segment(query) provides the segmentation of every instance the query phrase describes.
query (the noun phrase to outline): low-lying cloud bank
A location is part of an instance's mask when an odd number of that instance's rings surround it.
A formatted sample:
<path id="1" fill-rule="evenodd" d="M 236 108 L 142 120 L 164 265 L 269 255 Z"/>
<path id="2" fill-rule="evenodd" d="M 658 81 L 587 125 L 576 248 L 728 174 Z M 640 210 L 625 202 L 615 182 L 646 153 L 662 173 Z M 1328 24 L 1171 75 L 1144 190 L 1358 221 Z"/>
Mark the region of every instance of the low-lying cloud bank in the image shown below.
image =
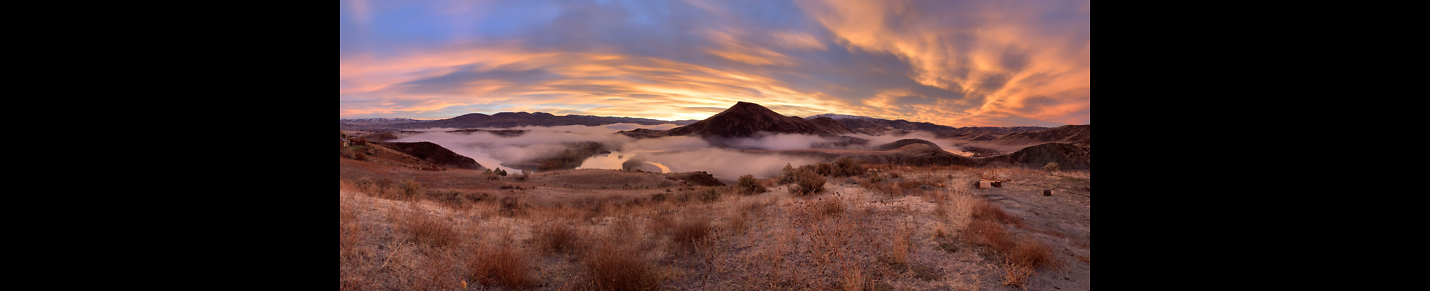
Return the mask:
<path id="1" fill-rule="evenodd" d="M 512 172 L 519 170 L 505 165 L 551 156 L 571 147 L 569 143 L 597 142 L 620 157 L 620 162 L 634 158 L 667 166 L 672 172 L 705 171 L 721 179 L 733 179 L 746 174 L 752 174 L 760 179 L 778 176 L 782 167 L 787 164 L 795 166 L 824 162 L 817 158 L 792 155 L 743 153 L 739 149 L 772 150 L 793 150 L 819 147 L 827 148 L 867 150 L 879 145 L 910 138 L 921 139 L 935 143 L 945 150 L 956 151 L 957 147 L 926 132 L 916 132 L 899 136 L 872 136 L 860 134 L 848 136 L 868 140 L 868 143 L 849 143 L 847 138 L 797 134 L 763 134 L 748 138 L 735 138 L 720 140 L 723 144 L 734 149 L 716 147 L 706 140 L 698 137 L 679 136 L 643 139 L 635 139 L 615 132 L 640 128 L 659 129 L 667 125 L 653 126 L 624 123 L 600 126 L 523 127 L 506 129 L 526 130 L 520 135 L 507 137 L 481 131 L 466 133 L 444 132 L 425 132 L 393 140 L 399 142 L 413 142 L 426 141 L 435 143 L 464 156 L 471 157 L 486 168 L 499 168 Z M 592 168 L 589 164 L 581 168 Z M 617 162 L 614 169 L 620 168 Z"/>
<path id="2" fill-rule="evenodd" d="M 703 149 L 677 152 L 658 152 L 642 155 L 642 159 L 661 163 L 675 172 L 704 171 L 720 179 L 734 179 L 747 174 L 751 174 L 758 178 L 771 178 L 781 174 L 781 169 L 784 165 L 789 164 L 795 167 L 822 162 L 820 159 L 779 154 L 755 154 L 720 148 L 707 148 Z"/>

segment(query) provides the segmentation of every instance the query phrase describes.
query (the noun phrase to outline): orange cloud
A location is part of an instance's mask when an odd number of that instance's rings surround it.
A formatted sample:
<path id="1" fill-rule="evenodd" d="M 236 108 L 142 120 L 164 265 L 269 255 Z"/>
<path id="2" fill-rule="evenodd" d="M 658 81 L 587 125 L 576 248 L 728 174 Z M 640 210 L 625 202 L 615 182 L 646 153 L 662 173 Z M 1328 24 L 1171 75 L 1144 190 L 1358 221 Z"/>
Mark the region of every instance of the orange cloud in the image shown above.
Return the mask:
<path id="1" fill-rule="evenodd" d="M 513 45 L 447 49 L 413 54 L 409 56 L 383 59 L 360 57 L 340 61 L 341 96 L 352 103 L 341 110 L 343 116 L 390 112 L 425 112 L 476 105 L 501 106 L 505 111 L 562 108 L 575 114 L 642 117 L 664 119 L 703 119 L 740 101 L 753 101 L 769 106 L 785 106 L 793 110 L 781 113 L 811 115 L 836 111 L 847 106 L 819 93 L 801 92 L 782 85 L 780 81 L 762 75 L 724 70 L 661 58 L 608 54 L 557 52 L 539 52 Z"/>
<path id="2" fill-rule="evenodd" d="M 787 66 L 796 64 L 788 56 L 757 45 L 744 43 L 738 40 L 735 35 L 729 32 L 712 30 L 707 33 L 709 39 L 720 45 L 718 48 L 707 48 L 705 51 L 710 54 L 734 61 L 754 65 L 772 65 Z"/>
<path id="3" fill-rule="evenodd" d="M 778 1 L 734 4 L 723 1 L 691 0 L 650 3 L 534 3 L 443 2 L 412 5 L 362 0 L 344 2 L 343 52 L 340 61 L 340 114 L 346 117 L 445 118 L 473 112 L 523 111 L 700 120 L 739 101 L 757 102 L 784 114 L 801 116 L 834 113 L 927 122 L 955 126 L 1087 123 L 1090 103 L 1090 43 L 1087 38 L 1087 3 L 1016 0 L 976 2 L 954 1 L 866 1 L 798 0 L 793 4 Z M 386 29 L 368 30 L 369 25 Z"/>
<path id="4" fill-rule="evenodd" d="M 1047 24 L 1045 5 L 1020 1 L 962 2 L 863 1 L 802 0 L 796 3 L 836 36 L 841 44 L 851 49 L 889 53 L 904 59 L 912 68 L 907 76 L 921 84 L 961 93 L 966 97 L 981 100 L 982 104 L 961 104 L 942 102 L 962 109 L 953 111 L 921 105 L 910 106 L 914 111 L 942 115 L 918 116 L 926 120 L 946 124 L 966 124 L 989 117 L 1005 116 L 1047 121 L 1066 122 L 1071 114 L 1088 111 L 1090 92 L 1090 40 L 1079 38 L 1078 29 L 1086 29 L 1086 22 L 1064 28 Z M 1030 98 L 1057 105 L 1036 106 L 1037 110 L 1030 110 Z M 871 96 L 864 104 L 882 104 L 887 97 Z M 937 8 L 923 7 L 931 5 L 946 5 Z M 1083 118 L 1070 123 L 1086 123 Z"/>
<path id="5" fill-rule="evenodd" d="M 792 49 L 811 50 L 826 51 L 828 50 L 824 43 L 819 40 L 812 35 L 807 33 L 797 32 L 775 32 L 773 35 L 776 41 L 783 47 Z"/>

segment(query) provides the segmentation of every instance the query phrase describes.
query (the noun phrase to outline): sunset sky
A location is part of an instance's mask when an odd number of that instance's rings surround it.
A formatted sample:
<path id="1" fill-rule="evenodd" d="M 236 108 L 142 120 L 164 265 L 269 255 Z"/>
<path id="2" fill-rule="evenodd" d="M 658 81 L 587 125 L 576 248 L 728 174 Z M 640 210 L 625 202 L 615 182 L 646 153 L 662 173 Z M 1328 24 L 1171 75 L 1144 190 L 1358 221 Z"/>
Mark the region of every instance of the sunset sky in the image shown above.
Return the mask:
<path id="1" fill-rule="evenodd" d="M 340 118 L 387 118 L 444 119 L 470 113 L 524 112 L 637 117 L 669 120 L 706 118 L 742 101 L 758 103 L 785 115 L 848 114 L 955 126 L 1053 126 L 1090 123 L 1090 10 L 1088 1 L 1036 0 L 934 1 L 758 0 L 422 1 L 343 0 L 340 9 Z"/>

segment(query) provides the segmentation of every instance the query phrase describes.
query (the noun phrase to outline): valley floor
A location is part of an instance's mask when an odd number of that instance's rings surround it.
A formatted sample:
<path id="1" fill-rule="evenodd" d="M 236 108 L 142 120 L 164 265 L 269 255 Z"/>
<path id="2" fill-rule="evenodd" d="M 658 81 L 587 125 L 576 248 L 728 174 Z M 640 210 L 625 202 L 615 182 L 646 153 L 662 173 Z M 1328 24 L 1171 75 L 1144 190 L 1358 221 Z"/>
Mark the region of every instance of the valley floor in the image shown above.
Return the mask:
<path id="1" fill-rule="evenodd" d="M 844 177 L 828 177 L 822 192 L 800 198 L 790 193 L 791 184 L 779 184 L 773 179 L 759 180 L 769 191 L 745 196 L 734 186 L 696 186 L 653 173 L 608 170 L 574 170 L 534 174 L 522 180 L 466 170 L 429 171 L 381 166 L 342 159 L 340 182 L 340 289 L 363 290 L 528 290 L 829 290 L 1087 290 L 1090 286 L 1090 173 L 1086 171 L 1047 171 L 1011 168 L 921 167 L 863 165 L 866 174 Z M 976 189 L 979 180 L 1001 181 L 998 188 Z M 1043 196 L 1044 189 L 1054 189 L 1052 196 Z"/>

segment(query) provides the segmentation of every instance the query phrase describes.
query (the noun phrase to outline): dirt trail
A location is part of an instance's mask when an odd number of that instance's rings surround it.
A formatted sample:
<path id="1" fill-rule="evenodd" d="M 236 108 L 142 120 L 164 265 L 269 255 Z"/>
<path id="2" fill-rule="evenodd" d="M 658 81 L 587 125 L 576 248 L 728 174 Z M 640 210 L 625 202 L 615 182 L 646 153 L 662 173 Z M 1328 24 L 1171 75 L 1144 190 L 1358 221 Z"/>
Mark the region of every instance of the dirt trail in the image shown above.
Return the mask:
<path id="1" fill-rule="evenodd" d="M 1034 174 L 1008 175 L 1000 178 L 1010 179 L 1003 182 L 1001 187 L 971 190 L 977 195 L 1002 208 L 1007 212 L 1022 218 L 1027 227 L 1021 228 L 1010 228 L 1011 232 L 1035 238 L 1052 248 L 1055 260 L 1061 262 L 1062 267 L 1039 269 L 1028 281 L 1027 290 L 1089 290 L 1090 283 L 1090 173 L 1086 171 L 1067 171 L 1050 174 L 1039 172 Z M 994 282 L 985 286 L 989 290 L 1014 290 Z M 1043 190 L 1052 189 L 1052 196 L 1044 196 Z"/>

